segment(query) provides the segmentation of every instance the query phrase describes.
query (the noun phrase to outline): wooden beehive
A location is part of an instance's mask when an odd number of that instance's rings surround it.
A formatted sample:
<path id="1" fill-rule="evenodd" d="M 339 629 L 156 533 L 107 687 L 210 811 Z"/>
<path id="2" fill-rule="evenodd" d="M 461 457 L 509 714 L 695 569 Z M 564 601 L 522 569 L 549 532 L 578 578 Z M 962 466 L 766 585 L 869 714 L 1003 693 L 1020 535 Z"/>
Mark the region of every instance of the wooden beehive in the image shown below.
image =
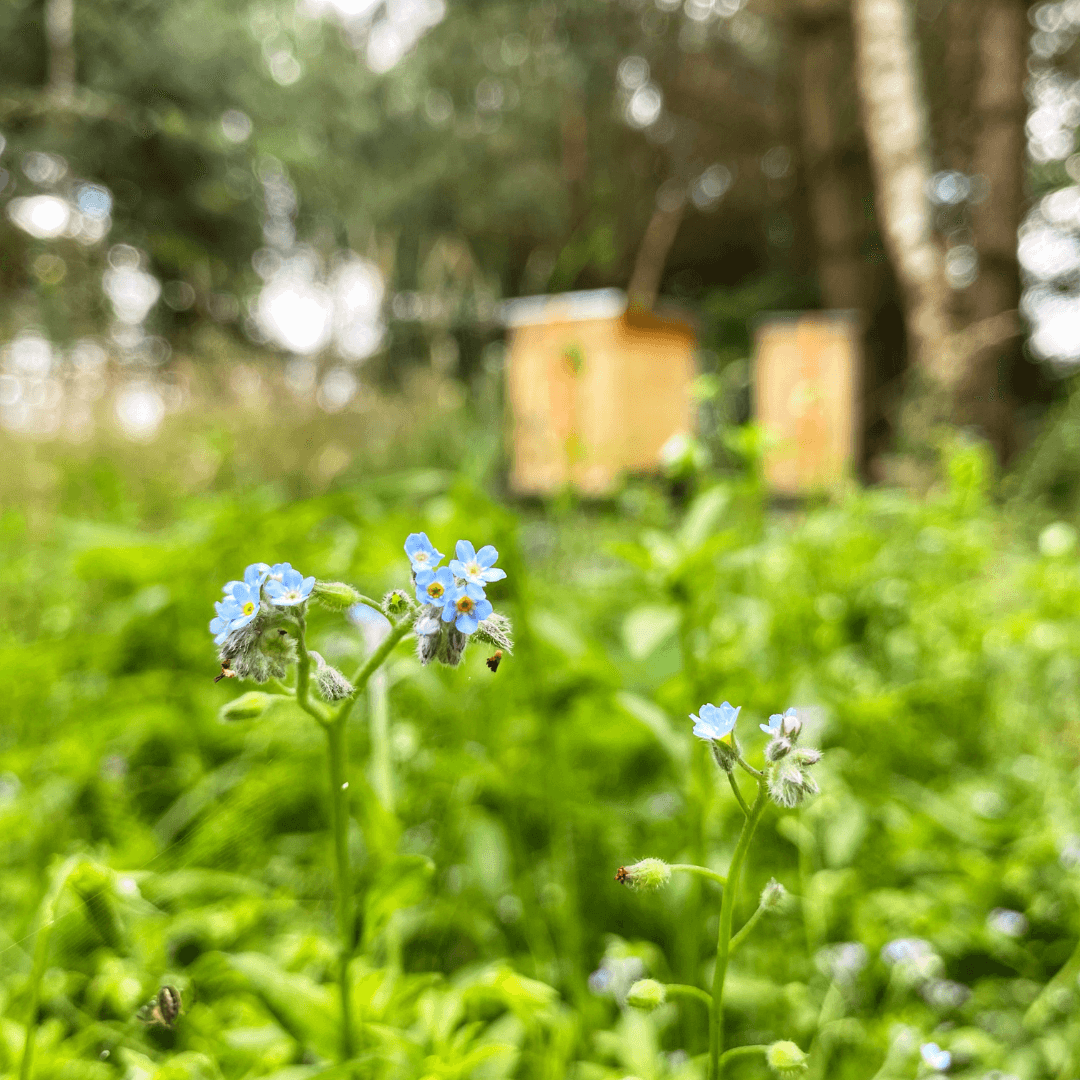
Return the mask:
<path id="1" fill-rule="evenodd" d="M 754 372 L 754 406 L 756 418 L 767 434 L 763 473 L 767 483 L 777 494 L 800 495 L 833 489 L 855 473 L 859 423 L 858 409 L 861 338 L 861 323 L 857 312 L 835 311 L 789 315 L 767 315 L 759 322 L 756 334 Z"/>
<path id="2" fill-rule="evenodd" d="M 695 333 L 685 321 L 628 311 L 625 294 L 615 289 L 511 300 L 504 308 L 504 318 L 510 332 L 506 369 L 508 402 L 512 425 L 512 489 L 521 494 L 550 494 L 571 486 L 588 495 L 604 495 L 616 488 L 622 474 L 655 471 L 662 446 L 675 435 L 693 433 L 693 409 L 689 386 L 694 376 Z"/>

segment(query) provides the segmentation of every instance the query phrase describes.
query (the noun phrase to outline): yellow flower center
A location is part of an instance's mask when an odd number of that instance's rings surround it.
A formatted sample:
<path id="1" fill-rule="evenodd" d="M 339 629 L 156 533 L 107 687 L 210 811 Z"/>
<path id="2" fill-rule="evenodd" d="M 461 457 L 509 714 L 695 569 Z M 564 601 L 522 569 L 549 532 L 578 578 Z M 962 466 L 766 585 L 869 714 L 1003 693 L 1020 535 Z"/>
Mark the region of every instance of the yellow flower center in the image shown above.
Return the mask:
<path id="1" fill-rule="evenodd" d="M 466 571 L 468 575 L 479 576 L 482 574 L 482 569 L 476 561 L 466 564 Z"/>
<path id="2" fill-rule="evenodd" d="M 243 608 L 243 612 L 244 616 L 253 614 L 256 609 L 255 604 L 251 601 L 249 601 L 244 604 Z"/>
<path id="3" fill-rule="evenodd" d="M 445 590 L 443 585 L 437 581 L 431 583 L 427 588 L 428 595 L 434 599 L 437 599 L 443 596 Z"/>
<path id="4" fill-rule="evenodd" d="M 457 600 L 455 605 L 457 612 L 464 614 L 471 614 L 475 607 L 475 603 L 470 596 L 465 595 Z"/>

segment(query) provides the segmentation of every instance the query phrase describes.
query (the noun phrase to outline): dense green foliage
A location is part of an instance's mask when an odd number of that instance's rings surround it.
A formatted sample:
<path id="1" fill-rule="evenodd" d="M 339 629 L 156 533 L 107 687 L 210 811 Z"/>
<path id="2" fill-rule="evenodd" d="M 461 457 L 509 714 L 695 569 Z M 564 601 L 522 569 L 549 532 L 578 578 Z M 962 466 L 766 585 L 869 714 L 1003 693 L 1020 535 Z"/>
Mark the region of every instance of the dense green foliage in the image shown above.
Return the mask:
<path id="1" fill-rule="evenodd" d="M 519 642 L 493 676 L 476 645 L 460 669 L 421 669 L 403 644 L 387 670 L 396 778 L 394 807 L 379 802 L 366 775 L 367 715 L 359 709 L 349 729 L 359 952 L 352 969 L 363 1076 L 701 1076 L 705 1018 L 692 1001 L 644 1016 L 588 989 L 589 972 L 637 956 L 648 975 L 702 985 L 715 940 L 718 894 L 677 881 L 659 894 L 631 894 L 613 880 L 616 867 L 646 855 L 725 868 L 738 828 L 738 810 L 685 718 L 705 700 L 741 703 L 745 752 L 760 761 L 758 720 L 795 703 L 826 756 L 817 773 L 824 793 L 797 814 L 765 813 L 735 916 L 744 919 L 772 874 L 794 898 L 764 921 L 732 964 L 726 1002 L 729 1044 L 791 1037 L 811 1053 L 812 1076 L 913 1075 L 919 1043 L 932 1039 L 953 1052 L 952 1074 L 978 1076 L 995 1067 L 1024 1078 L 1068 1076 L 1076 1069 L 1075 971 L 1080 919 L 1076 744 L 1080 570 L 1067 526 L 1046 535 L 1039 554 L 988 501 L 986 462 L 979 449 L 958 449 L 943 488 L 922 504 L 895 492 L 854 493 L 840 504 L 787 515 L 769 512 L 753 479 L 710 480 L 683 510 L 651 486 L 632 486 L 609 508 L 506 508 L 458 474 L 417 470 L 342 482 L 328 493 L 291 500 L 279 485 L 152 484 L 153 458 L 123 467 L 103 456 L 23 447 L 5 485 L 0 540 L 4 580 L 0 650 L 0 859 L 0 1069 L 18 1072 L 39 906 L 61 867 L 67 878 L 46 941 L 35 1076 L 315 1076 L 334 1055 L 333 928 L 321 734 L 297 709 L 281 705 L 255 721 L 219 722 L 217 710 L 237 689 L 220 683 L 206 623 L 220 584 L 253 558 L 279 559 L 375 593 L 408 581 L 401 543 L 410 530 L 495 542 L 510 578 L 499 586 Z M 174 1031 L 140 1025 L 134 1014 L 166 981 L 183 991 L 186 1011 Z M 328 658 L 349 667 L 362 655 L 360 633 L 324 614 L 311 622 Z M 889 966 L 880 950 L 898 938 L 925 938 L 935 952 Z M 761 1059 L 733 1062 L 731 1076 L 760 1076 Z"/>

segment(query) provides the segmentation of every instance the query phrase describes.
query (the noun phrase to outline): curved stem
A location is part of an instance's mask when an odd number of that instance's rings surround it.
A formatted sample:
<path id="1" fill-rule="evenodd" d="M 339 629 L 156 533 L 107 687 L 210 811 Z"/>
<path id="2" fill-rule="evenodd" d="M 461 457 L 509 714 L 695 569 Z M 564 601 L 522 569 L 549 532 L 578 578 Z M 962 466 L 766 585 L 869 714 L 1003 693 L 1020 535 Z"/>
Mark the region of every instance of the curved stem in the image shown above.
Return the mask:
<path id="1" fill-rule="evenodd" d="M 743 1056 L 747 1056 L 759 1053 L 764 1054 L 768 1052 L 769 1046 L 765 1044 L 756 1044 L 737 1047 L 731 1049 L 723 1053 L 719 1060 L 721 1065 L 732 1059 Z"/>
<path id="2" fill-rule="evenodd" d="M 738 803 L 743 811 L 745 816 L 749 817 L 750 811 L 749 807 L 739 789 L 733 773 L 728 771 L 727 775 L 730 785 Z"/>
<path id="3" fill-rule="evenodd" d="M 340 705 L 334 721 L 344 721 L 348 716 L 361 690 L 363 690 L 371 676 L 384 662 L 396 646 L 411 631 L 412 623 L 411 617 L 407 615 L 395 624 L 379 646 L 375 649 L 353 677 L 354 693 Z"/>
<path id="4" fill-rule="evenodd" d="M 353 897 L 348 845 L 348 798 L 347 794 L 345 724 L 340 717 L 326 724 L 330 791 L 335 860 L 335 884 L 336 918 L 339 937 L 339 980 L 341 1004 L 341 1041 L 342 1061 L 352 1058 L 353 1047 L 348 969 L 353 947 Z"/>
<path id="5" fill-rule="evenodd" d="M 736 759 L 738 765 L 745 771 L 759 781 L 764 778 L 764 773 L 751 766 L 740 756 Z"/>
<path id="6" fill-rule="evenodd" d="M 743 942 L 749 935 L 766 910 L 763 906 L 759 905 L 758 907 L 736 934 L 732 937 L 729 948 L 729 954 L 734 952 Z"/>
<path id="7" fill-rule="evenodd" d="M 382 605 L 376 601 L 364 595 L 359 595 L 358 602 L 375 610 L 384 615 Z"/>
<path id="8" fill-rule="evenodd" d="M 306 622 L 302 611 L 296 614 L 296 637 L 298 655 L 297 672 L 297 681 L 295 691 L 297 704 L 325 728 L 329 725 L 325 709 L 319 703 L 311 700 L 309 695 L 311 659 L 306 647 Z"/>
<path id="9" fill-rule="evenodd" d="M 758 782 L 757 796 L 743 825 L 728 872 L 728 884 L 723 893 L 719 924 L 717 953 L 713 976 L 710 1031 L 710 1057 L 709 1080 L 719 1080 L 721 1073 L 721 1052 L 723 1040 L 722 1021 L 722 997 L 730 953 L 733 910 L 742 866 L 752 837 L 767 801 L 767 785 L 762 777 Z"/>
<path id="10" fill-rule="evenodd" d="M 695 986 L 683 984 L 665 984 L 665 990 L 668 998 L 690 998 L 701 1001 L 707 1009 L 711 1007 L 712 999 L 707 992 Z"/>
<path id="11" fill-rule="evenodd" d="M 669 869 L 674 872 L 675 871 L 685 872 L 697 875 L 711 880 L 721 885 L 726 885 L 727 879 L 722 875 L 705 867 L 694 864 L 670 864 Z"/>

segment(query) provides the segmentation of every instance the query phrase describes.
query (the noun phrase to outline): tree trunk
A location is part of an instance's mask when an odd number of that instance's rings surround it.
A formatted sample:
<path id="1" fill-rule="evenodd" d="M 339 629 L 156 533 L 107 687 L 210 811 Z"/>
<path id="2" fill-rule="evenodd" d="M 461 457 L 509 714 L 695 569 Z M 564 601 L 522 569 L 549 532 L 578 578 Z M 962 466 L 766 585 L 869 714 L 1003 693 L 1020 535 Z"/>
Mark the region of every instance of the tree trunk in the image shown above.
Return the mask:
<path id="1" fill-rule="evenodd" d="M 903 295 L 910 360 L 931 387 L 951 388 L 957 379 L 952 351 L 949 347 L 948 295 L 942 256 L 932 236 L 932 222 L 926 190 L 930 176 L 927 123 L 917 70 L 914 41 L 909 22 L 906 0 L 853 0 L 852 9 L 856 58 L 856 77 L 877 197 L 876 206 L 884 237 Z"/>
<path id="2" fill-rule="evenodd" d="M 971 171 L 989 182 L 988 196 L 970 210 L 975 243 L 979 258 L 979 275 L 968 291 L 969 317 L 976 323 L 1015 310 L 1019 306 L 1021 288 L 1016 240 L 1024 209 L 1024 163 L 1026 107 L 1025 90 L 1028 25 L 1026 0 L 976 0 L 975 6 L 981 15 L 978 31 L 978 69 L 973 102 L 972 126 L 975 134 Z M 1010 390 L 1010 377 L 1019 359 L 1019 341 L 1015 335 L 966 358 L 958 389 L 957 419 L 977 425 L 991 441 L 1004 461 L 1015 451 L 1014 406 Z"/>
<path id="3" fill-rule="evenodd" d="M 74 0 L 45 0 L 45 20 L 49 51 L 49 94 L 58 106 L 71 106 L 74 95 L 76 72 L 73 34 L 74 28 Z"/>
<path id="4" fill-rule="evenodd" d="M 685 190 L 673 191 L 674 185 L 664 184 L 658 193 L 655 208 L 638 250 L 633 271 L 627 290 L 630 307 L 640 310 L 651 310 L 655 303 L 664 269 L 684 215 L 686 202 Z"/>

